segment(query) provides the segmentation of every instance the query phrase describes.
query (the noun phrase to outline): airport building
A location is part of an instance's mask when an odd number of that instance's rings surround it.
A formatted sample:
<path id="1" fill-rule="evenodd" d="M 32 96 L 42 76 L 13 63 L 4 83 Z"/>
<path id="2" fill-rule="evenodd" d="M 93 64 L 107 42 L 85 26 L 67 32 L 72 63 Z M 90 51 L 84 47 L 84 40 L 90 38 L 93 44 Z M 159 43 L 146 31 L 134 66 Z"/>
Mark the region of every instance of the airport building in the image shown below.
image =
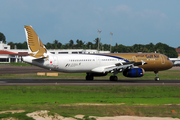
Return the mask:
<path id="1" fill-rule="evenodd" d="M 175 48 L 177 53 L 178 53 L 178 57 L 180 57 L 180 48 Z"/>
<path id="2" fill-rule="evenodd" d="M 21 62 L 21 56 L 25 56 L 29 55 L 28 53 L 28 49 L 17 49 L 15 46 L 15 49 L 11 49 L 10 47 L 11 46 L 4 43 L 1 40 L 0 42 L 0 63 L 4 63 L 17 62 Z M 98 53 L 98 50 L 88 49 L 48 49 L 49 52 L 53 54 L 93 54 Z M 110 51 L 99 51 L 99 53 L 110 53 Z"/>

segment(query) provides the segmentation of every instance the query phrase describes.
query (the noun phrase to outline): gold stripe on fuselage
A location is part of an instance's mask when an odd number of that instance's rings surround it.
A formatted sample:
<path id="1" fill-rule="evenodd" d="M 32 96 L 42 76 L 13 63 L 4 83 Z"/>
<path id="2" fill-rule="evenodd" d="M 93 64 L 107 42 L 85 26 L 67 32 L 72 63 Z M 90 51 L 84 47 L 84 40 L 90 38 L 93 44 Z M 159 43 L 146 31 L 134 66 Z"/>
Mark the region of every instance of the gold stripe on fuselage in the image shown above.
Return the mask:
<path id="1" fill-rule="evenodd" d="M 141 62 L 142 60 L 148 64 L 137 66 L 142 68 L 146 71 L 158 71 L 170 69 L 173 65 L 173 64 L 168 58 L 168 57 L 162 54 L 156 53 L 111 53 L 107 54 L 103 54 L 103 55 L 107 55 L 123 58 L 129 61 Z"/>

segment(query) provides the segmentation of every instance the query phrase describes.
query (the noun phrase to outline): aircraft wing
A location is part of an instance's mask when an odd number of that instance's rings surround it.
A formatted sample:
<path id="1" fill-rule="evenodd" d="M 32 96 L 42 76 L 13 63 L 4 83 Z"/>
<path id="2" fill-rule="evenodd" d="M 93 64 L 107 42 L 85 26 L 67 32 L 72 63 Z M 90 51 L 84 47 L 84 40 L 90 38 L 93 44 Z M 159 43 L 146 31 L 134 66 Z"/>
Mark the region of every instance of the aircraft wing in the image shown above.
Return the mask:
<path id="1" fill-rule="evenodd" d="M 107 66 L 103 66 L 92 69 L 92 72 L 103 73 L 109 73 L 112 72 L 110 73 L 118 72 L 116 73 L 121 72 L 122 72 L 126 69 L 130 69 L 136 66 L 143 65 L 147 64 L 147 63 L 143 61 L 139 62 L 135 62 L 133 61 L 131 62 L 119 63 L 112 65 Z"/>

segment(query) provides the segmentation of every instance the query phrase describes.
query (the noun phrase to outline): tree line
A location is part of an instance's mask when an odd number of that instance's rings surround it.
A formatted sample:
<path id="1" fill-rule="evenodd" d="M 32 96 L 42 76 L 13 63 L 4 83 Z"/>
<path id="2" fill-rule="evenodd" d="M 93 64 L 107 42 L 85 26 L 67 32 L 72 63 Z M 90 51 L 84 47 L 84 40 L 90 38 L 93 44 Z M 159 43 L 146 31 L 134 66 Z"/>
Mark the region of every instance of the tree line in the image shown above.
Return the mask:
<path id="1" fill-rule="evenodd" d="M 120 44 L 116 43 L 115 46 L 111 46 L 111 52 L 114 53 L 136 53 L 138 52 L 149 53 L 153 52 L 160 53 L 167 55 L 169 57 L 173 58 L 178 57 L 178 55 L 175 49 L 176 48 L 171 47 L 166 44 L 160 43 L 160 42 L 156 44 L 150 43 L 145 45 L 139 44 L 135 44 L 132 46 L 127 46 Z M 77 39 L 75 43 L 73 40 L 70 40 L 67 44 L 63 44 L 57 40 L 54 40 L 53 43 L 47 42 L 45 45 L 47 49 L 96 49 L 97 51 L 98 47 L 98 38 L 96 38 L 93 43 L 91 42 L 86 43 L 81 40 Z M 7 44 L 11 46 L 11 49 L 15 49 L 15 45 L 17 49 L 27 49 L 27 43 L 26 41 L 22 43 L 16 43 L 10 42 Z M 110 45 L 108 44 L 102 44 L 100 41 L 99 46 L 99 50 L 102 51 L 109 51 L 110 49 Z"/>
<path id="2" fill-rule="evenodd" d="M 167 45 L 159 42 L 160 43 L 155 44 L 151 43 L 145 45 L 139 44 L 135 44 L 132 46 L 127 46 L 120 44 L 116 43 L 115 46 L 111 46 L 111 52 L 114 53 L 127 53 L 148 52 L 146 53 L 154 52 L 161 53 L 166 55 L 169 57 L 173 58 L 178 57 L 178 55 L 174 48 Z M 98 38 L 97 38 L 91 42 L 87 42 L 87 43 L 83 41 L 78 39 L 74 42 L 74 40 L 71 40 L 67 43 L 63 44 L 57 40 L 55 40 L 51 43 L 49 42 L 45 44 L 46 48 L 49 49 L 98 49 L 98 40 L 99 42 L 99 50 L 102 51 L 110 51 L 110 44 L 105 44 L 101 43 L 100 39 Z M 26 41 L 22 43 L 16 43 L 10 42 L 7 44 L 11 46 L 11 49 L 16 49 L 14 48 L 21 49 L 27 49 L 27 43 Z M 3 33 L 0 33 L 0 41 L 2 41 L 5 43 L 6 43 L 6 39 Z"/>

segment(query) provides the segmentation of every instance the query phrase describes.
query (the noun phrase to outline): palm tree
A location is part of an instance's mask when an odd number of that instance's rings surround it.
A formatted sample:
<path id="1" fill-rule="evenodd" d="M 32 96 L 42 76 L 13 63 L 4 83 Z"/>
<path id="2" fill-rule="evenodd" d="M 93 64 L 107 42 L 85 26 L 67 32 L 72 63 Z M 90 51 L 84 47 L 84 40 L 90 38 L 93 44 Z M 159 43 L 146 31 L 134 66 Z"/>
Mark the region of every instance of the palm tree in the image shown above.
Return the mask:
<path id="1" fill-rule="evenodd" d="M 0 41 L 3 41 L 1 42 L 6 43 L 6 38 L 3 33 L 0 32 Z"/>
<path id="2" fill-rule="evenodd" d="M 69 48 L 70 46 L 72 50 L 73 48 L 74 42 L 75 41 L 71 40 L 69 42 Z"/>

